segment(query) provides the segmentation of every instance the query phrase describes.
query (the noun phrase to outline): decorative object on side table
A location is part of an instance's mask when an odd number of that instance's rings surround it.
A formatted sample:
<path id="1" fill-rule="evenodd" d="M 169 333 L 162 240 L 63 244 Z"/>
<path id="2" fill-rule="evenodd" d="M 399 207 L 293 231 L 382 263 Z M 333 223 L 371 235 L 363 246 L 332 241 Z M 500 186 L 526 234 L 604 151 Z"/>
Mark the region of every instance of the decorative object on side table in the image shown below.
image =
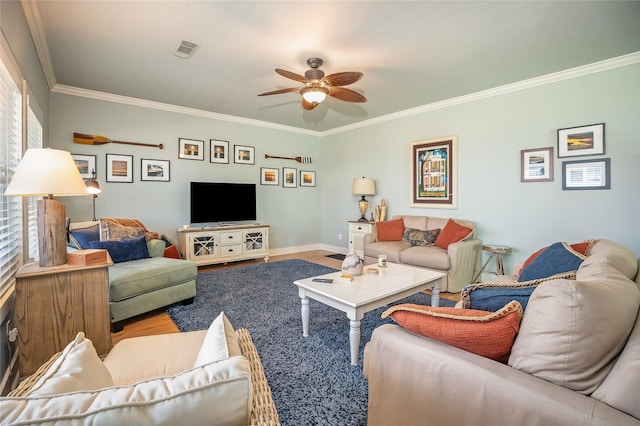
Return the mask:
<path id="1" fill-rule="evenodd" d="M 380 222 L 385 220 L 386 216 L 387 205 L 385 199 L 382 199 L 380 205 L 375 206 L 375 218 L 372 217 L 372 220 L 376 222 Z M 373 212 L 372 215 L 373 217 Z"/>
<path id="2" fill-rule="evenodd" d="M 67 196 L 88 195 L 89 193 L 70 153 L 65 151 L 49 149 L 27 149 L 11 180 L 3 195 L 24 196 L 45 196 L 49 198 L 38 200 L 37 204 L 38 218 L 38 241 L 39 263 L 41 267 L 62 265 L 66 263 L 66 246 L 67 242 L 66 221 L 66 208 L 61 202 L 54 200 L 53 196 Z"/>
<path id="3" fill-rule="evenodd" d="M 366 214 L 368 207 L 368 202 L 365 197 L 367 195 L 371 196 L 376 194 L 375 187 L 375 183 L 374 179 L 362 177 L 363 178 L 354 178 L 352 184 L 352 195 L 362 196 L 358 203 L 361 215 L 360 219 L 358 221 L 364 222 L 368 222 L 368 219 L 366 218 Z"/>

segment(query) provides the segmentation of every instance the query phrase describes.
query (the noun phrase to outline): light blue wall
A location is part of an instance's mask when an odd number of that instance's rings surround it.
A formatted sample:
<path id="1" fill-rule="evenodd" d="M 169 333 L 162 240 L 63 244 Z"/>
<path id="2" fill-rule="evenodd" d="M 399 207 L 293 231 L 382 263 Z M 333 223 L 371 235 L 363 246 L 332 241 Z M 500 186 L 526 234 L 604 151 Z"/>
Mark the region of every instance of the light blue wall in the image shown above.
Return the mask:
<path id="1" fill-rule="evenodd" d="M 346 221 L 358 218 L 357 198 L 349 193 L 353 177 L 367 176 L 376 179 L 378 195 L 370 199 L 370 208 L 386 198 L 389 214 L 412 214 L 467 219 L 476 223 L 479 237 L 485 242 L 512 246 L 515 252 L 505 260 L 509 270 L 514 261 L 522 261 L 535 250 L 556 241 L 578 242 L 588 238 L 606 238 L 625 244 L 640 257 L 640 200 L 638 188 L 640 181 L 640 64 L 624 67 L 398 119 L 343 133 L 324 137 L 322 141 L 322 218 L 324 242 L 330 245 L 344 245 Z M 457 210 L 410 208 L 410 142 L 458 134 L 459 193 Z M 562 161 L 590 158 L 611 158 L 611 190 L 562 191 Z M 605 122 L 606 136 L 605 155 L 557 159 L 556 129 Z M 520 150 L 554 146 L 554 182 L 520 183 Z M 337 238 L 342 232 L 343 240 Z"/>
<path id="2" fill-rule="evenodd" d="M 319 225 L 321 199 L 319 186 L 288 188 L 260 185 L 260 167 L 278 168 L 281 176 L 283 166 L 314 171 L 322 169 L 318 137 L 291 132 L 228 122 L 202 117 L 120 104 L 57 93 L 51 93 L 50 136 L 52 146 L 72 153 L 97 156 L 97 178 L 102 191 L 96 201 L 96 217 L 131 217 L 140 219 L 148 228 L 177 240 L 176 228 L 189 223 L 189 181 L 249 182 L 257 184 L 257 222 L 271 225 L 270 242 L 272 248 L 295 247 L 318 243 L 323 239 Z M 210 163 L 209 158 L 209 139 L 228 140 L 232 151 L 235 144 L 255 147 L 255 165 Z M 133 155 L 133 183 L 106 182 L 106 154 Z M 143 159 L 170 160 L 170 182 L 140 181 L 140 166 Z M 115 140 L 164 145 L 164 149 L 117 144 L 95 145 L 73 144 L 73 132 L 104 136 Z M 67 215 L 74 221 L 91 220 L 92 210 L 90 197 L 61 197 L 67 208 Z M 205 140 L 205 161 L 178 159 L 178 138 Z M 313 163 L 303 165 L 291 160 L 265 159 L 265 154 L 284 156 L 310 156 Z M 211 200 L 211 209 L 220 203 L 230 203 L 234 200 Z"/>

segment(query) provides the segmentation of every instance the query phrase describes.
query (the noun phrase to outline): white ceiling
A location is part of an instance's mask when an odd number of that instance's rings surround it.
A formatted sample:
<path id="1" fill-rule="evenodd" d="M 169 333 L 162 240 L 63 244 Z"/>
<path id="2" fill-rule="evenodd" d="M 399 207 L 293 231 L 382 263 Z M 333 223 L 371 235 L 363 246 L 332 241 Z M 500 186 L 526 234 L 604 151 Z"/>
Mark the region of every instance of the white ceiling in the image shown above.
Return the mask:
<path id="1" fill-rule="evenodd" d="M 493 1 L 322 1 L 72 1 L 40 0 L 24 8 L 52 90 L 88 93 L 95 91 L 287 126 L 321 132 L 549 74 L 640 52 L 640 1 Z M 324 59 L 324 72 L 361 71 L 365 77 L 348 87 L 365 95 L 369 101 L 361 104 L 348 103 L 330 98 L 312 111 L 303 110 L 298 92 L 261 97 L 256 94 L 300 85 L 273 72 L 278 67 L 304 75 L 307 58 L 316 56 Z M 180 39 L 201 45 L 193 57 L 185 61 L 169 53 Z"/>

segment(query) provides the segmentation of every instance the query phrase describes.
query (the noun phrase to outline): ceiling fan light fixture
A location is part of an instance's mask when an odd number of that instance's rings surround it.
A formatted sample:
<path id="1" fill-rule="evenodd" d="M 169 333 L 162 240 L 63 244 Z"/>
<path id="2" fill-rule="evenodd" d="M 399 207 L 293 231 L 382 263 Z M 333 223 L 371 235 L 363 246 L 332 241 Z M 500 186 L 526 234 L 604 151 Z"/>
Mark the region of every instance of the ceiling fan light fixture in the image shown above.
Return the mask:
<path id="1" fill-rule="evenodd" d="M 302 95 L 305 100 L 310 103 L 319 103 L 323 101 L 326 97 L 328 92 L 327 89 L 320 87 L 308 87 L 302 89 L 301 92 Z"/>

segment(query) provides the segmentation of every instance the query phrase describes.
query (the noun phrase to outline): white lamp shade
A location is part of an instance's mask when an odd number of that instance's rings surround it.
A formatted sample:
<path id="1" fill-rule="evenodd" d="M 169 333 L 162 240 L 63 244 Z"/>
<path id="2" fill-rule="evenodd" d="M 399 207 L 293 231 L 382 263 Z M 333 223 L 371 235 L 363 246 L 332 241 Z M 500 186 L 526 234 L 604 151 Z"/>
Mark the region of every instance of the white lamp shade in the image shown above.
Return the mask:
<path id="1" fill-rule="evenodd" d="M 375 187 L 375 183 L 374 179 L 368 178 L 354 178 L 352 185 L 352 194 L 364 196 L 369 195 L 376 195 Z"/>
<path id="2" fill-rule="evenodd" d="M 16 169 L 13 177 L 6 190 L 4 195 L 19 196 L 65 196 L 88 195 L 89 193 L 70 153 L 66 151 L 51 149 L 28 149 Z"/>

